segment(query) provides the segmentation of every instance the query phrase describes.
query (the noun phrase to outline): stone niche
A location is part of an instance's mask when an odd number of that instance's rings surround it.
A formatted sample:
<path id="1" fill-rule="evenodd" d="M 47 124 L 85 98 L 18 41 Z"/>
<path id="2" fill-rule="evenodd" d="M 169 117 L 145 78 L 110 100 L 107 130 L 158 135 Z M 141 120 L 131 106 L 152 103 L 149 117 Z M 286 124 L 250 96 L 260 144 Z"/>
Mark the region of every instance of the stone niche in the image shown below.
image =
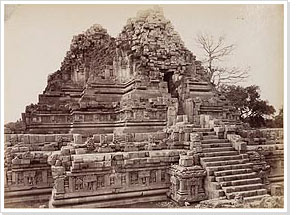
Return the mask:
<path id="1" fill-rule="evenodd" d="M 180 204 L 184 204 L 187 202 L 198 202 L 207 199 L 207 195 L 205 194 L 204 187 L 204 179 L 206 175 L 206 171 L 202 167 L 198 165 L 194 165 L 194 158 L 192 152 L 188 152 L 188 155 L 180 155 L 179 165 L 172 165 L 170 169 L 170 179 L 171 185 L 168 194 L 172 199 Z"/>

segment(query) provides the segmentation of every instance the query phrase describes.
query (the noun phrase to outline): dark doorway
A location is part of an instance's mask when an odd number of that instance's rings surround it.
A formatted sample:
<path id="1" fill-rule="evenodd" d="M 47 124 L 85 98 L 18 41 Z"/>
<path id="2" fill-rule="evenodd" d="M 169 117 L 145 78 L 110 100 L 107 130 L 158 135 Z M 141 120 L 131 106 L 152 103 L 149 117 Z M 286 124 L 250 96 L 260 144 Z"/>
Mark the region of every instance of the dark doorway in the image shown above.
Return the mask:
<path id="1" fill-rule="evenodd" d="M 176 88 L 172 78 L 173 74 L 173 72 L 165 72 L 164 75 L 164 81 L 167 82 L 168 92 L 169 93 L 170 93 L 172 97 L 177 98 L 178 96 L 177 91 L 176 93 Z"/>

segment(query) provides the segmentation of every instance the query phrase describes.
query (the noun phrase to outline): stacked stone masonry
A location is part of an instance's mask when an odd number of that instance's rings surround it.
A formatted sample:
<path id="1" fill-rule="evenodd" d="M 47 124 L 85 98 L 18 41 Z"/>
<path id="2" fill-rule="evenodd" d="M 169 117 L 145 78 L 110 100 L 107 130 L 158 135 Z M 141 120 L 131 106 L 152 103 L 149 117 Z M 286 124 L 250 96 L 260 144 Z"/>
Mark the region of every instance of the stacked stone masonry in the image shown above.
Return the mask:
<path id="1" fill-rule="evenodd" d="M 48 77 L 48 83 L 37 104 L 28 105 L 22 115 L 26 128 L 25 134 L 5 134 L 5 207 L 14 207 L 22 201 L 30 201 L 37 197 L 49 200 L 49 207 L 83 207 L 87 208 L 124 206 L 141 202 L 162 201 L 171 199 L 182 205 L 214 198 L 233 199 L 240 195 L 249 202 L 270 195 L 282 195 L 283 175 L 283 130 L 249 130 L 239 120 L 239 113 L 212 85 L 204 67 L 186 47 L 170 21 L 165 18 L 160 8 L 139 12 L 136 17 L 130 19 L 116 38 L 111 37 L 103 27 L 95 25 L 86 31 L 74 37 L 59 70 Z"/>

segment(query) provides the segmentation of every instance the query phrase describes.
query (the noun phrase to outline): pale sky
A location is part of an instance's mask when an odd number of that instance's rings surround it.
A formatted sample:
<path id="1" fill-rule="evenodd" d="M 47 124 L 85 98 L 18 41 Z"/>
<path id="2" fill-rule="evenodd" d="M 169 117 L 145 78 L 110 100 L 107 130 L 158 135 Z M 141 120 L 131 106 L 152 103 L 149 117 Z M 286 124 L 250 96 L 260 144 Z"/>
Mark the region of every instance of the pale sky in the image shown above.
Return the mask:
<path id="1" fill-rule="evenodd" d="M 136 15 L 137 11 L 154 7 L 150 5 L 19 5 L 14 7 L 6 8 L 4 33 L 5 105 L 5 122 L 14 121 L 21 117 L 21 113 L 25 111 L 25 106 L 38 101 L 38 94 L 42 93 L 46 86 L 48 75 L 58 70 L 65 55 L 69 48 L 72 37 L 86 30 L 94 24 L 99 24 L 106 28 L 110 35 L 116 37 L 126 23 L 127 19 Z M 262 98 L 269 101 L 277 111 L 283 104 L 283 5 L 264 5 L 162 5 L 165 17 L 171 21 L 175 29 L 179 33 L 187 48 L 195 54 L 198 60 L 202 59 L 202 53 L 196 44 L 195 38 L 198 33 L 208 33 L 215 36 L 225 35 L 227 43 L 233 43 L 238 46 L 233 55 L 225 59 L 224 63 L 243 68 L 250 67 L 250 79 L 242 85 L 247 86 L 253 84 L 260 86 Z"/>

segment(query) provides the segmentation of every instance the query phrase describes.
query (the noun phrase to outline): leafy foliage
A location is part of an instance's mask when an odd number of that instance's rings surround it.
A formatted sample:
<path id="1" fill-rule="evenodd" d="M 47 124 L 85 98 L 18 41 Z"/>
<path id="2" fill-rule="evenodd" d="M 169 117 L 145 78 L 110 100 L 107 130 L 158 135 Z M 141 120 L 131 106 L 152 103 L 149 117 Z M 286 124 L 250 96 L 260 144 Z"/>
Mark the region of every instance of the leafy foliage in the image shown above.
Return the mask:
<path id="1" fill-rule="evenodd" d="M 4 125 L 5 131 L 6 129 L 5 133 L 23 133 L 25 130 L 25 125 L 21 119 L 20 119 L 15 122 L 10 122 Z"/>
<path id="2" fill-rule="evenodd" d="M 276 128 L 283 128 L 283 108 L 282 108 L 278 110 L 280 111 L 279 112 L 278 115 L 274 116 L 274 118 L 272 119 L 267 119 L 266 121 L 266 125 L 267 127 Z"/>
<path id="3" fill-rule="evenodd" d="M 282 128 L 283 126 L 283 108 L 282 108 L 280 109 L 279 110 L 279 114 L 278 115 L 274 117 L 275 127 Z"/>
<path id="4" fill-rule="evenodd" d="M 234 106 L 240 111 L 240 117 L 242 121 L 249 123 L 251 127 L 261 127 L 266 126 L 266 119 L 270 117 L 275 113 L 275 109 L 272 105 L 268 104 L 268 102 L 260 98 L 259 87 L 255 85 L 247 86 L 249 87 L 244 87 L 236 85 L 223 85 L 220 90 L 225 93 L 227 99 L 231 101 Z"/>

